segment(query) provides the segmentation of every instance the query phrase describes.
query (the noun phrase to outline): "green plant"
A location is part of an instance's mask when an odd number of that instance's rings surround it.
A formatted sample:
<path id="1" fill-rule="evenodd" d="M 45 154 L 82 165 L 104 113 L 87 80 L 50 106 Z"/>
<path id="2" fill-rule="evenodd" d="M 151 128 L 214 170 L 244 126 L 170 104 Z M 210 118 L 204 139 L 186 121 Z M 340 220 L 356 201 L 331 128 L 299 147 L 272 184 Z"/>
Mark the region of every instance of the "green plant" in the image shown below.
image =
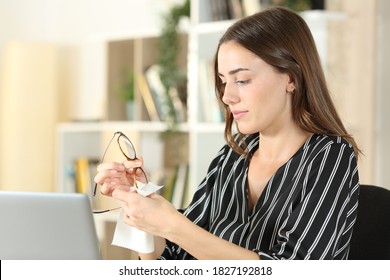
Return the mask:
<path id="1" fill-rule="evenodd" d="M 117 88 L 119 98 L 124 101 L 133 101 L 135 96 L 135 81 L 134 72 L 132 71 L 127 71 L 126 74 L 124 82 L 118 85 L 118 90 Z"/>
<path id="2" fill-rule="evenodd" d="M 161 76 L 162 81 L 166 89 L 177 86 L 177 84 L 180 78 L 176 63 L 176 59 L 180 50 L 180 44 L 179 39 L 178 26 L 180 19 L 184 16 L 189 17 L 190 13 L 190 1 L 186 0 L 183 5 L 176 5 L 171 8 L 167 14 L 163 16 L 163 25 L 159 39 L 159 46 L 160 54 L 158 63 L 162 71 Z"/>
<path id="3" fill-rule="evenodd" d="M 274 5 L 280 6 L 284 6 L 289 8 L 295 11 L 299 12 L 310 9 L 311 3 L 311 1 L 309 0 L 273 0 L 270 2 Z"/>
<path id="4" fill-rule="evenodd" d="M 180 51 L 180 45 L 178 25 L 182 17 L 189 17 L 190 13 L 190 0 L 186 0 L 182 5 L 174 5 L 167 14 L 163 15 L 163 24 L 158 42 L 159 54 L 158 64 L 160 67 L 160 77 L 165 89 L 166 94 L 169 95 L 169 90 L 172 88 L 180 88 L 181 84 L 183 81 L 183 76 L 177 65 L 177 57 Z M 170 129 L 174 128 L 177 122 L 174 111 L 173 104 L 169 104 L 171 109 L 170 116 L 166 121 Z"/>

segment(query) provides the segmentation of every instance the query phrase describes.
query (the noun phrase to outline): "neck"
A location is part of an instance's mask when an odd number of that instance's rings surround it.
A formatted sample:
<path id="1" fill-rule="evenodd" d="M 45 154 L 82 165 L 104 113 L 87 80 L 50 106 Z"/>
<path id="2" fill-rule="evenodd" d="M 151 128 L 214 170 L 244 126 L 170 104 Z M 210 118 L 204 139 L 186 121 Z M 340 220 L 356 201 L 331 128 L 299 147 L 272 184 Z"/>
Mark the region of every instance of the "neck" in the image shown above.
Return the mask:
<path id="1" fill-rule="evenodd" d="M 301 129 L 297 128 L 293 129 L 284 130 L 277 134 L 272 134 L 260 133 L 260 141 L 259 148 L 256 152 L 254 156 L 258 158 L 267 159 L 267 161 L 278 162 L 285 162 L 292 157 L 297 150 L 301 147 L 312 134 Z"/>

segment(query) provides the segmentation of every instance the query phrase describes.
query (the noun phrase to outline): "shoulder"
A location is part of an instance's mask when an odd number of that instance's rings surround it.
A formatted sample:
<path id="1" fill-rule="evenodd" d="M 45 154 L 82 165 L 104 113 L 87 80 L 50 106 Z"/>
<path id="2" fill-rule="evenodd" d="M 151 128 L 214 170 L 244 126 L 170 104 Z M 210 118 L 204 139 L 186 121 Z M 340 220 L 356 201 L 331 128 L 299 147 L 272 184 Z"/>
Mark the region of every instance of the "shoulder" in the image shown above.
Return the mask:
<path id="1" fill-rule="evenodd" d="M 220 167 L 224 168 L 232 166 L 235 163 L 245 160 L 246 156 L 238 153 L 233 150 L 228 144 L 224 144 L 221 148 L 210 163 L 209 170 Z M 257 149 L 259 144 L 259 135 L 257 134 L 243 136 L 240 140 L 240 136 L 237 134 L 234 136 L 237 143 L 242 144 L 247 147 L 249 153 L 251 153 Z"/>
<path id="2" fill-rule="evenodd" d="M 254 134 L 248 135 L 243 136 L 238 134 L 233 135 L 236 142 L 239 146 L 243 146 L 247 147 L 248 151 L 250 152 L 257 149 L 259 144 L 259 134 L 258 133 Z M 237 159 L 242 156 L 234 151 L 228 144 L 226 144 L 218 151 L 218 156 L 223 156 L 229 155 L 229 157 L 232 157 Z"/>
<path id="3" fill-rule="evenodd" d="M 325 135 L 315 134 L 311 138 L 307 143 L 303 150 L 303 157 L 308 163 L 317 164 L 321 166 L 326 164 L 328 166 L 333 164 L 339 166 L 337 165 L 345 166 L 348 168 L 355 168 L 357 165 L 357 161 L 355 153 L 352 145 L 346 140 L 342 137 L 338 136 Z"/>
<path id="4" fill-rule="evenodd" d="M 343 137 L 337 136 L 318 134 L 314 134 L 308 143 L 307 148 L 313 151 L 314 152 L 322 152 L 326 150 L 338 150 L 342 149 L 350 153 L 354 153 L 353 146 L 346 140 Z"/>

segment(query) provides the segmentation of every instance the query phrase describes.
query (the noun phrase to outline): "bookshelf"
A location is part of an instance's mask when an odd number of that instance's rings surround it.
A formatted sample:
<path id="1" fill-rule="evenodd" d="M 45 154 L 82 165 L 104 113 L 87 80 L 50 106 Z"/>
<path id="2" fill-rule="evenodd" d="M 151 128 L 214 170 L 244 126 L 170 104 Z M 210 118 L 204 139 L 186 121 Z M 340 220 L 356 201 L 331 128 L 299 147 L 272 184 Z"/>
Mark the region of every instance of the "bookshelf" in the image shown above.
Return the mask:
<path id="1" fill-rule="evenodd" d="M 75 191 L 72 168 L 76 159 L 85 157 L 93 159 L 100 158 L 110 138 L 115 131 L 119 130 L 125 133 L 135 143 L 138 154 L 144 158 L 145 168 L 149 174 L 155 174 L 153 178 L 158 178 L 181 161 L 188 165 L 189 173 L 188 183 L 189 189 L 185 193 L 190 196 L 206 174 L 208 166 L 211 160 L 224 143 L 223 135 L 224 125 L 221 119 L 211 120 L 204 117 L 205 112 L 208 107 L 200 97 L 200 61 L 211 61 L 213 57 L 219 37 L 232 22 L 232 20 L 213 22 L 211 16 L 204 18 L 205 11 L 209 10 L 209 0 L 191 1 L 191 15 L 189 22 L 180 35 L 181 52 L 178 59 L 178 67 L 186 68 L 188 80 L 186 92 L 186 117 L 184 122 L 180 122 L 177 127 L 177 131 L 170 141 L 163 140 L 162 136 L 168 127 L 164 122 L 151 118 L 139 81 L 136 87 L 136 94 L 137 114 L 135 120 L 126 121 L 125 103 L 118 98 L 116 90 L 117 86 L 123 78 L 125 69 L 139 73 L 144 73 L 147 68 L 155 64 L 158 59 L 158 42 L 159 30 L 147 30 L 143 32 L 139 30 L 133 34 L 112 34 L 98 40 L 103 45 L 98 48 L 105 49 L 100 58 L 102 67 L 101 71 L 105 80 L 101 82 L 101 86 L 106 88 L 100 121 L 60 123 L 57 128 L 57 181 L 58 191 Z M 122 160 L 121 156 L 117 154 L 115 160 Z M 179 146 L 180 156 L 176 154 Z"/>
<path id="2" fill-rule="evenodd" d="M 98 40 L 94 38 L 100 45 L 96 48 L 106 50 L 100 52 L 100 63 L 91 63 L 95 65 L 101 65 L 100 69 L 92 69 L 101 72 L 102 81 L 94 80 L 90 83 L 99 83 L 105 93 L 100 122 L 71 122 L 59 124 L 57 128 L 57 181 L 58 191 L 74 191 L 73 182 L 69 179 L 74 162 L 78 157 L 100 158 L 110 138 L 116 130 L 126 133 L 135 144 L 138 154 L 144 158 L 147 172 L 153 174 L 163 173 L 183 161 L 189 165 L 188 194 L 192 194 L 207 172 L 208 164 L 224 143 L 223 134 L 224 126 L 223 121 L 210 111 L 215 104 L 205 104 L 205 98 L 215 101 L 212 82 L 209 75 L 204 75 L 213 58 L 219 38 L 236 19 L 214 20 L 221 17 L 215 14 L 215 7 L 211 7 L 210 1 L 204 0 L 191 1 L 191 15 L 189 21 L 181 27 L 180 37 L 181 51 L 178 58 L 177 66 L 187 71 L 187 84 L 184 101 L 186 117 L 177 127 L 177 133 L 171 141 L 164 141 L 161 137 L 167 129 L 167 124 L 151 116 L 138 78 L 135 88 L 135 96 L 137 107 L 137 117 L 131 121 L 126 121 L 125 103 L 118 98 L 116 89 L 127 70 L 143 73 L 158 61 L 158 43 L 159 29 L 151 30 L 138 29 L 130 34 L 114 34 L 103 36 Z M 315 38 L 322 57 L 326 61 L 326 22 L 330 20 L 341 20 L 341 15 L 328 12 L 308 11 L 301 14 L 307 20 Z M 112 160 L 122 160 L 122 156 L 117 154 Z M 180 146 L 180 155 L 173 153 Z"/>
<path id="3" fill-rule="evenodd" d="M 181 31 L 181 39 L 182 51 L 179 56 L 178 67 L 183 67 L 187 72 L 187 85 L 185 94 L 186 120 L 178 124 L 176 134 L 168 140 L 161 137 L 167 129 L 166 123 L 152 118 L 139 82 L 135 92 L 138 111 L 135 120 L 126 121 L 125 103 L 116 96 L 115 87 L 123 75 L 123 69 L 130 69 L 136 72 L 143 72 L 150 66 L 155 64 L 158 58 L 158 49 L 157 45 L 159 30 L 138 30 L 134 33 L 108 36 L 101 37 L 98 48 L 106 50 L 100 53 L 100 62 L 93 65 L 101 65 L 101 69 L 92 69 L 102 73 L 103 80 L 90 82 L 99 83 L 104 92 L 103 105 L 100 121 L 93 122 L 71 122 L 59 124 L 57 128 L 57 181 L 58 191 L 63 192 L 75 191 L 75 183 L 72 179 L 72 167 L 76 159 L 83 157 L 94 159 L 101 157 L 107 144 L 115 131 L 121 131 L 129 137 L 135 146 L 138 155 L 144 158 L 145 170 L 151 175 L 152 181 L 162 179 L 164 184 L 169 185 L 170 178 L 169 174 L 181 163 L 188 166 L 188 177 L 186 181 L 186 190 L 179 191 L 187 196 L 183 200 L 187 202 L 205 175 L 209 164 L 225 142 L 223 138 L 224 124 L 221 119 L 210 117 L 211 104 L 205 104 L 205 91 L 210 95 L 214 94 L 209 88 L 213 86 L 204 74 L 207 64 L 212 61 L 219 38 L 235 20 L 231 19 L 215 21 L 215 16 L 211 13 L 210 0 L 191 0 L 191 16 L 185 29 Z M 317 17 L 310 17 L 313 35 L 317 38 L 320 34 L 318 43 L 321 48 L 327 44 L 324 34 L 326 27 L 324 21 L 329 20 L 329 15 L 325 18 L 317 13 Z M 104 203 L 98 201 L 97 205 L 101 208 L 116 206 L 113 201 L 108 202 L 108 198 L 104 198 Z M 100 229 L 102 221 L 115 221 L 111 215 L 97 217 Z M 112 160 L 120 161 L 124 159 L 117 148 L 117 153 L 112 156 Z M 305 17 L 312 16 L 306 13 Z"/>

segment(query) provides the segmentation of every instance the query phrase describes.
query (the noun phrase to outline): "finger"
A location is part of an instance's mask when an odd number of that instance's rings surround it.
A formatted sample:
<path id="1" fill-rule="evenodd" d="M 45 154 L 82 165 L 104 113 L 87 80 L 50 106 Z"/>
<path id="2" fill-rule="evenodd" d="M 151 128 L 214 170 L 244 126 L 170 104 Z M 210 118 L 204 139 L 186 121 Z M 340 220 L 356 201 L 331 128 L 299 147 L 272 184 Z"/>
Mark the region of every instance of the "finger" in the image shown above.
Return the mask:
<path id="1" fill-rule="evenodd" d="M 132 227 L 136 227 L 132 220 L 132 219 L 129 215 L 125 214 L 124 216 L 123 214 L 123 219 L 124 223 Z"/>
<path id="2" fill-rule="evenodd" d="M 100 188 L 100 192 L 105 195 L 109 195 L 116 189 L 119 182 L 112 181 L 108 181 L 108 182 L 103 183 Z"/>
<path id="3" fill-rule="evenodd" d="M 123 164 L 127 170 L 131 170 L 130 171 L 134 169 L 135 168 L 144 166 L 143 165 L 143 161 L 139 159 L 134 159 L 136 160 L 124 161 Z"/>
<path id="4" fill-rule="evenodd" d="M 147 183 L 147 176 L 143 169 L 141 168 L 137 168 L 135 171 L 136 180 L 143 183 Z"/>
<path id="5" fill-rule="evenodd" d="M 131 190 L 131 185 L 126 181 L 127 182 L 123 182 L 122 178 L 112 178 L 105 180 L 105 181 L 100 187 L 100 192 L 103 194 L 107 195 L 111 195 L 114 190 L 116 189 L 120 189 L 125 191 L 128 192 Z"/>
<path id="6" fill-rule="evenodd" d="M 97 168 L 98 172 L 100 172 L 106 170 L 118 170 L 116 171 L 120 172 L 125 170 L 125 166 L 121 163 L 115 162 L 105 162 L 100 164 L 99 164 Z"/>
<path id="7" fill-rule="evenodd" d="M 127 186 L 119 185 L 112 193 L 112 197 L 119 200 L 126 202 L 132 203 L 129 201 L 134 200 L 135 195 L 137 196 L 138 194 L 137 193 L 133 191 L 128 191 L 131 189 Z"/>
<path id="8" fill-rule="evenodd" d="M 95 183 L 100 184 L 102 184 L 107 181 L 121 178 L 122 174 L 122 173 L 114 169 L 105 169 L 107 170 L 103 170 L 97 173 L 94 178 Z"/>

